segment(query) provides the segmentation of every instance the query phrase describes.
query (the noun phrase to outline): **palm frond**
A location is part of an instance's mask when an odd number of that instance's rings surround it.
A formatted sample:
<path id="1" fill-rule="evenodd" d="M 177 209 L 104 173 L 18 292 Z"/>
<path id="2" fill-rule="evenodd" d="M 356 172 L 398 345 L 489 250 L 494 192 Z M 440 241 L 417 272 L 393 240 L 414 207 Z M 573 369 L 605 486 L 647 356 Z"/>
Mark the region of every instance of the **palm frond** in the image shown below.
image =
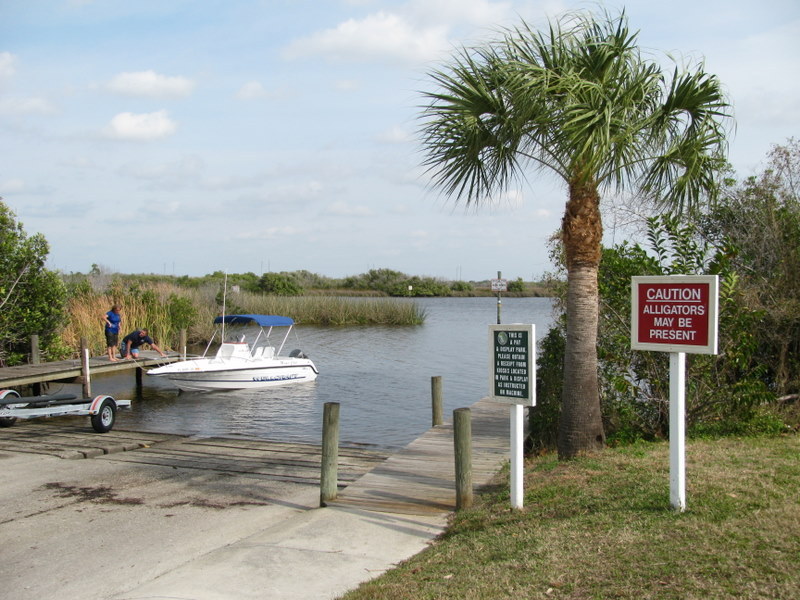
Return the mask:
<path id="1" fill-rule="evenodd" d="M 422 140 L 426 153 L 425 164 L 433 175 L 434 184 L 450 196 L 475 203 L 507 187 L 531 168 L 551 169 L 567 182 L 589 182 L 623 189 L 631 185 L 677 208 L 692 206 L 704 196 L 713 195 L 717 173 L 725 153 L 725 125 L 730 119 L 730 108 L 718 80 L 701 69 L 675 70 L 669 78 L 655 61 L 643 59 L 638 47 L 638 32 L 630 30 L 624 12 L 615 17 L 605 14 L 601 20 L 588 13 L 571 13 L 536 31 L 526 23 L 505 31 L 501 39 L 480 48 L 460 51 L 448 66 L 431 74 L 438 91 L 424 94 L 428 101 L 422 115 Z"/>

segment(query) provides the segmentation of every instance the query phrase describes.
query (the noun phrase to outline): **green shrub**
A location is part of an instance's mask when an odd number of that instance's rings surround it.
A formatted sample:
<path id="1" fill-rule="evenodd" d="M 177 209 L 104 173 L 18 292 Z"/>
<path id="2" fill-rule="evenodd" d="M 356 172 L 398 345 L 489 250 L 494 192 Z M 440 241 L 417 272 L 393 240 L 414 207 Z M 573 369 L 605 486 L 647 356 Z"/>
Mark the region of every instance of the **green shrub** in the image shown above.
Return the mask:
<path id="1" fill-rule="evenodd" d="M 728 249 L 699 241 L 693 226 L 682 225 L 672 218 L 664 216 L 648 220 L 649 252 L 638 245 L 624 243 L 604 250 L 599 276 L 600 298 L 600 317 L 598 338 L 599 380 L 604 424 L 609 444 L 661 438 L 668 436 L 669 356 L 666 352 L 633 351 L 630 347 L 631 276 L 639 275 L 715 274 L 719 275 L 719 355 L 687 355 L 686 421 L 690 432 L 761 430 L 772 422 L 763 418 L 762 407 L 776 398 L 759 352 L 758 333 L 761 326 L 761 312 L 749 308 L 739 289 L 737 274 L 727 259 Z M 565 327 L 563 316 L 541 343 L 537 369 L 539 377 L 536 409 L 532 411 L 530 424 L 535 446 L 551 447 L 556 437 L 564 346 Z"/>
<path id="2" fill-rule="evenodd" d="M 303 293 L 303 289 L 298 285 L 294 279 L 286 274 L 280 273 L 265 273 L 260 278 L 258 284 L 258 289 L 268 294 L 280 296 L 298 296 Z"/>

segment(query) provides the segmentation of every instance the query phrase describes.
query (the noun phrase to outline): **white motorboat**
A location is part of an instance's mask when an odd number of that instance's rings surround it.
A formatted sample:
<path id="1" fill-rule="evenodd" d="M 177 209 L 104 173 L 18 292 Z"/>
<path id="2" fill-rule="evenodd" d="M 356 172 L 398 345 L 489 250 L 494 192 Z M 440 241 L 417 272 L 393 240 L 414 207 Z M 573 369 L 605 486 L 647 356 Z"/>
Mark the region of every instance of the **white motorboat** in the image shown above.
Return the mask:
<path id="1" fill-rule="evenodd" d="M 202 391 L 264 388 L 273 386 L 312 381 L 317 377 L 318 371 L 313 362 L 299 350 L 292 350 L 288 356 L 280 356 L 295 322 L 289 317 L 271 315 L 247 314 L 217 317 L 214 323 L 220 326 L 221 343 L 214 357 L 207 356 L 216 332 L 202 357 L 177 362 L 148 371 L 148 375 L 167 378 L 183 391 Z M 274 330 L 278 339 L 272 338 Z"/>

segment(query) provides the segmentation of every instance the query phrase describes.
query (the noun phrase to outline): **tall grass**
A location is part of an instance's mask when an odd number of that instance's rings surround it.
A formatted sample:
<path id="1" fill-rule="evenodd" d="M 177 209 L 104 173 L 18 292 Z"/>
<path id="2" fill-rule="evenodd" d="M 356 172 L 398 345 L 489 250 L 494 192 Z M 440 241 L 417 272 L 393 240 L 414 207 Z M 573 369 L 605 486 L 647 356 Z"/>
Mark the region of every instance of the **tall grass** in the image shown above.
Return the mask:
<path id="1" fill-rule="evenodd" d="M 80 293 L 70 299 L 68 307 L 69 317 L 61 336 L 66 346 L 77 349 L 80 345 L 80 338 L 86 338 L 92 355 L 102 355 L 105 351 L 103 317 L 113 304 L 121 305 L 123 318 L 120 338 L 138 328 L 146 328 L 162 349 L 178 348 L 180 329 L 186 329 L 188 343 L 206 343 L 211 337 L 214 329 L 213 319 L 222 313 L 222 289 L 212 285 L 196 289 L 184 288 L 168 283 L 153 283 L 143 287 L 136 286 L 126 289 L 116 286 L 103 293 Z M 331 326 L 364 325 L 416 325 L 424 322 L 424 311 L 411 301 L 385 298 L 363 298 L 320 296 L 282 297 L 242 292 L 237 293 L 227 292 L 225 300 L 225 313 L 230 314 L 274 314 L 292 317 L 298 324 Z"/>
<path id="2" fill-rule="evenodd" d="M 387 298 L 313 296 L 291 297 L 268 296 L 246 293 L 242 293 L 237 297 L 233 298 L 234 306 L 242 309 L 235 311 L 244 313 L 275 314 L 290 316 L 300 323 L 330 326 L 363 325 L 415 325 L 424 323 L 424 311 L 413 302 Z M 235 312 L 229 309 L 228 313 Z"/>

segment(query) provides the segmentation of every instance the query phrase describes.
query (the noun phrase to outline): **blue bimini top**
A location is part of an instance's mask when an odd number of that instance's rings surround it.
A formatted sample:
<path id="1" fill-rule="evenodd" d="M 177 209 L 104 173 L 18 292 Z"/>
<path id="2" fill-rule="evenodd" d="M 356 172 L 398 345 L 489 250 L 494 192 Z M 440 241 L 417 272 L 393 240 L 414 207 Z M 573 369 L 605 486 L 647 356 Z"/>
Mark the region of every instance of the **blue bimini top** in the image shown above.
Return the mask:
<path id="1" fill-rule="evenodd" d="M 234 325 L 248 325 L 253 322 L 262 327 L 283 326 L 290 326 L 294 324 L 293 319 L 289 317 L 273 315 L 247 314 L 243 315 L 226 315 L 223 317 L 219 316 L 214 319 L 214 324 L 220 324 L 222 323 Z"/>

